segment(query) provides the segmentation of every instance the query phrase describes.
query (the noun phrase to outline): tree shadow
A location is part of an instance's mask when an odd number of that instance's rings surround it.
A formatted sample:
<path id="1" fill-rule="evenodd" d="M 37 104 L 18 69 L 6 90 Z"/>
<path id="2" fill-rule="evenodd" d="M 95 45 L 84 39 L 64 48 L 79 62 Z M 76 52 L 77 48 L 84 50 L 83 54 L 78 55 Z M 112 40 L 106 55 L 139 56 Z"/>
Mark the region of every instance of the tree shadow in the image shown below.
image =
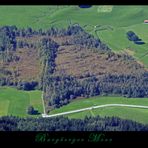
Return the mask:
<path id="1" fill-rule="evenodd" d="M 141 40 L 139 41 L 134 41 L 134 43 L 138 45 L 142 45 L 146 43 Z"/>
<path id="2" fill-rule="evenodd" d="M 40 115 L 41 114 L 38 110 L 34 110 L 32 115 Z"/>

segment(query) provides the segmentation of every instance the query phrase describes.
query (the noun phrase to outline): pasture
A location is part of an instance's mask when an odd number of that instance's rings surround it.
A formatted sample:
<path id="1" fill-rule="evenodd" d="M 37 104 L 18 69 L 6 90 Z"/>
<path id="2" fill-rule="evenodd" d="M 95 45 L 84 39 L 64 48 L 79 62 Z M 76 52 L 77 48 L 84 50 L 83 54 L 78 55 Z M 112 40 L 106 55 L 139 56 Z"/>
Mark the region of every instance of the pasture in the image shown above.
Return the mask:
<path id="1" fill-rule="evenodd" d="M 148 98 L 128 98 L 113 96 L 96 96 L 96 97 L 80 99 L 72 101 L 71 103 L 58 109 L 56 109 L 50 112 L 50 114 L 60 113 L 63 112 L 75 110 L 93 106 L 109 104 L 122 104 L 135 105 L 139 105 L 148 106 Z M 128 119 L 136 121 L 142 123 L 148 124 L 148 117 L 147 119 L 148 113 L 148 109 L 131 108 L 127 107 L 105 107 L 103 108 L 93 109 L 90 111 L 87 110 L 87 111 L 65 115 L 68 116 L 70 118 L 83 118 L 86 116 L 84 115 L 90 116 L 94 116 L 98 115 L 103 117 L 108 116 L 116 116 L 124 119 Z"/>
<path id="2" fill-rule="evenodd" d="M 37 109 L 39 113 L 41 113 L 43 112 L 41 96 L 41 91 L 36 90 L 32 91 L 26 91 L 18 90 L 14 88 L 8 87 L 0 87 L 0 116 L 9 115 L 19 116 L 26 117 L 24 116 L 29 116 L 26 111 L 29 105 L 32 105 L 36 111 Z"/>

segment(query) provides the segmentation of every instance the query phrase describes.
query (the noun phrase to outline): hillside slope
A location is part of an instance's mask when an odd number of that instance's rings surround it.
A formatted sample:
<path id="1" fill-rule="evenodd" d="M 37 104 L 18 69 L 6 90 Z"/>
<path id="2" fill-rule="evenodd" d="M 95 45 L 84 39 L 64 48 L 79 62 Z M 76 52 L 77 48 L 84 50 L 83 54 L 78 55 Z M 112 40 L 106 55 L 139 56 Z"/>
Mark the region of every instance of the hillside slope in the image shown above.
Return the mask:
<path id="1" fill-rule="evenodd" d="M 54 27 L 62 28 L 66 28 L 68 25 L 78 23 L 82 26 L 84 26 L 85 30 L 94 35 L 99 38 L 105 43 L 113 50 L 117 52 L 125 52 L 133 56 L 142 64 L 144 64 L 147 69 L 148 65 L 147 55 L 148 42 L 148 38 L 147 33 L 148 25 L 143 23 L 146 18 L 147 20 L 148 12 L 147 6 L 92 6 L 91 8 L 85 9 L 80 8 L 77 6 L 0 6 L 0 19 L 1 17 L 0 25 L 15 25 L 20 28 L 32 27 L 34 29 L 41 29 L 46 30 L 53 26 Z M 146 43 L 142 45 L 136 45 L 128 40 L 126 36 L 126 32 L 132 30 Z M 15 22 L 14 20 L 15 17 Z"/>

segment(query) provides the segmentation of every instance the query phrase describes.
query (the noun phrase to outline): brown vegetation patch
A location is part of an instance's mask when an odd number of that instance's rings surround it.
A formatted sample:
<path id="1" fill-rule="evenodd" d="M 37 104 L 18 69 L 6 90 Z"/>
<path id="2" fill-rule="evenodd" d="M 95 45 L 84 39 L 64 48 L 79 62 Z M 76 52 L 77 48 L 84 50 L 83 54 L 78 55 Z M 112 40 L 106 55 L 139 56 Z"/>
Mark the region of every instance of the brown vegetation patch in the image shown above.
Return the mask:
<path id="1" fill-rule="evenodd" d="M 109 73 L 114 74 L 133 74 L 138 72 L 143 71 L 143 69 L 136 61 L 132 60 L 124 60 L 122 56 L 117 56 L 115 53 L 113 56 L 109 57 L 107 53 L 103 53 L 95 52 L 91 49 L 89 49 L 78 47 L 73 45 L 71 46 L 61 46 L 59 49 L 56 60 L 56 69 L 55 74 L 57 74 L 57 75 L 62 73 L 75 76 L 78 77 L 84 76 L 84 77 L 88 75 L 93 75 L 98 76 Z"/>
<path id="2" fill-rule="evenodd" d="M 3 63 L 3 69 L 9 70 L 12 74 L 12 79 L 16 81 L 23 80 L 23 81 L 38 80 L 39 75 L 41 70 L 40 61 L 38 56 L 37 49 L 31 48 L 20 48 L 22 49 L 17 49 L 17 51 L 13 54 L 18 55 L 16 56 L 20 58 L 18 59 L 20 60 L 11 62 Z"/>

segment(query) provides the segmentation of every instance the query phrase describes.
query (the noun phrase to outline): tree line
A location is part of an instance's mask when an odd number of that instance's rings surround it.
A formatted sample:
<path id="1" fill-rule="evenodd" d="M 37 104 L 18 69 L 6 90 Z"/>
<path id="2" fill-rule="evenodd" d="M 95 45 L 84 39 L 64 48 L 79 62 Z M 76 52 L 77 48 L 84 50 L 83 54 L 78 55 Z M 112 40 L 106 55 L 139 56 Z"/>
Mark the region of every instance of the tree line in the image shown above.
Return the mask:
<path id="1" fill-rule="evenodd" d="M 99 116 L 93 117 L 89 116 L 91 117 L 86 116 L 84 119 L 68 119 L 70 118 L 59 116 L 61 117 L 47 118 L 33 118 L 29 117 L 27 118 L 23 118 L 12 116 L 3 116 L 5 117 L 0 117 L 0 131 L 148 131 L 148 125 L 146 125 L 130 120 L 121 119 L 117 117 L 105 117 L 103 118 Z"/>

